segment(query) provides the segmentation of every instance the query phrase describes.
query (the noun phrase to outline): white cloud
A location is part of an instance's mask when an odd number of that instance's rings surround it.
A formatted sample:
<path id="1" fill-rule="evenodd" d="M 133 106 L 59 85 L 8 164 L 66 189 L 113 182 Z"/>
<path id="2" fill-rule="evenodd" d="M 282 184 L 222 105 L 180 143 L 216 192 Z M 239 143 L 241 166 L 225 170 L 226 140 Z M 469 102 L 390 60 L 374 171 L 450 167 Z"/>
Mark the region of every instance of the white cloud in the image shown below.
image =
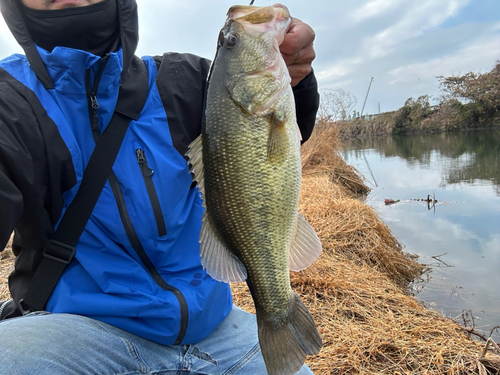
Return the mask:
<path id="1" fill-rule="evenodd" d="M 438 89 L 434 76 L 491 68 L 500 55 L 498 37 L 499 31 L 485 24 L 467 25 L 467 15 L 463 15 L 464 8 L 475 7 L 479 9 L 485 4 L 468 0 L 421 0 L 417 2 L 405 0 L 352 0 L 348 2 L 333 2 L 329 0 L 316 0 L 314 4 L 300 0 L 290 0 L 285 2 L 293 15 L 309 23 L 315 30 L 317 35 L 315 45 L 317 56 L 314 65 L 321 87 L 340 87 L 356 96 L 361 107 L 371 76 L 376 77 L 365 109 L 372 113 L 376 111 L 378 101 L 382 102 L 382 110 L 393 110 L 402 105 L 408 97 L 426 94 L 434 95 Z M 168 51 L 189 52 L 210 58 L 214 55 L 218 33 L 224 22 L 227 10 L 234 4 L 234 0 L 222 0 L 215 2 L 196 0 L 185 2 L 170 0 L 137 0 L 139 8 L 140 40 L 137 55 L 158 54 Z M 20 50 L 2 19 L 0 17 L 0 58 Z M 458 15 L 463 18 L 449 30 L 441 30 L 442 24 Z M 266 0 L 256 0 L 256 5 L 265 6 L 273 3 Z M 496 20 L 500 21 L 500 11 Z"/>
<path id="2" fill-rule="evenodd" d="M 379 58 L 391 53 L 397 45 L 407 40 L 418 36 L 441 25 L 445 21 L 456 14 L 460 8 L 466 5 L 471 0 L 452 0 L 435 2 L 435 0 L 422 0 L 418 2 L 405 3 L 401 9 L 404 13 L 394 20 L 395 23 L 371 37 L 366 38 L 363 45 L 369 52 L 368 56 L 371 58 Z M 400 2 L 393 0 L 394 5 L 400 5 Z"/>
<path id="3" fill-rule="evenodd" d="M 367 3 L 362 6 L 354 11 L 350 16 L 352 21 L 358 23 L 370 18 L 381 15 L 395 8 L 404 3 L 404 0 L 375 0 Z"/>
<path id="4" fill-rule="evenodd" d="M 355 70 L 355 65 L 358 63 L 354 60 L 349 61 L 348 60 L 341 62 L 337 63 L 325 69 L 316 72 L 317 78 L 320 80 L 330 80 L 340 78 L 345 76 Z"/>
<path id="5" fill-rule="evenodd" d="M 497 264 L 500 259 L 500 234 L 494 234 L 493 236 L 488 239 L 482 239 L 482 246 L 480 246 L 484 249 L 484 253 L 490 254 L 493 258 L 492 260 L 490 259 L 492 263 Z"/>
<path id="6" fill-rule="evenodd" d="M 500 27 L 500 23 L 494 25 L 491 29 L 490 37 L 486 39 L 481 34 L 481 37 L 470 41 L 468 45 L 452 54 L 419 63 L 414 63 L 399 67 L 390 71 L 389 75 L 394 78 L 390 82 L 391 85 L 399 82 L 411 82 L 418 78 L 423 79 L 435 79 L 436 76 L 450 74 L 458 74 L 476 70 L 473 67 L 484 66 L 484 61 L 488 61 L 491 63 L 500 58 L 500 34 L 494 34 Z"/>

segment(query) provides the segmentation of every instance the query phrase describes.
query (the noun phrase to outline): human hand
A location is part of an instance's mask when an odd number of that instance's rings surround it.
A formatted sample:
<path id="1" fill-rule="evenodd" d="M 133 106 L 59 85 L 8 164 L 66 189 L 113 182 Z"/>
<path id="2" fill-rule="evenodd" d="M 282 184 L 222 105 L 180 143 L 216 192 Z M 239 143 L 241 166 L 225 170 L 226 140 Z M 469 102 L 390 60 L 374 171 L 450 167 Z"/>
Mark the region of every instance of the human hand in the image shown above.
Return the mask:
<path id="1" fill-rule="evenodd" d="M 288 68 L 291 78 L 291 84 L 293 88 L 295 86 L 312 71 L 312 62 L 316 56 L 313 46 L 313 42 L 315 38 L 315 33 L 309 25 L 296 18 L 292 18 L 291 22 L 283 41 L 280 46 L 280 51 Z"/>

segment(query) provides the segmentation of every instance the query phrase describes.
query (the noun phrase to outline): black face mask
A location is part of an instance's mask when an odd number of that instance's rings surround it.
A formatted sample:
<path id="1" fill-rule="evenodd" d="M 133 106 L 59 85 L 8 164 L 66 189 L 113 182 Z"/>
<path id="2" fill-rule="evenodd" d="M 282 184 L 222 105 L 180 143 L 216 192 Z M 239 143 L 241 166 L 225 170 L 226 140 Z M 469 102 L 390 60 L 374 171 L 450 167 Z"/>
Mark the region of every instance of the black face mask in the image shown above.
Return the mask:
<path id="1" fill-rule="evenodd" d="M 116 0 L 105 0 L 98 3 L 86 6 L 55 10 L 36 10 L 20 4 L 29 33 L 34 43 L 50 52 L 57 46 L 66 47 L 83 50 L 102 57 L 107 53 L 116 51 L 120 44 L 120 31 Z"/>

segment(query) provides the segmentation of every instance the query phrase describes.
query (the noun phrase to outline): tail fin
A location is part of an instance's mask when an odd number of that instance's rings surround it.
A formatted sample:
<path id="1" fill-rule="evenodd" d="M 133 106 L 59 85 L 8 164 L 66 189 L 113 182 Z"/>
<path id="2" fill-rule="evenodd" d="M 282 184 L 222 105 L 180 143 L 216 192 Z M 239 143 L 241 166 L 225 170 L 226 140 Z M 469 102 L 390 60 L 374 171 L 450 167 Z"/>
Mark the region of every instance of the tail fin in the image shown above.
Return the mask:
<path id="1" fill-rule="evenodd" d="M 298 371 L 302 366 L 307 355 L 317 354 L 321 348 L 322 342 L 312 317 L 307 309 L 300 299 L 298 295 L 295 294 L 291 302 L 288 315 L 284 317 L 278 317 L 272 316 L 262 311 L 257 310 L 257 317 L 259 340 L 263 356 L 267 369 L 269 375 L 291 375 Z"/>

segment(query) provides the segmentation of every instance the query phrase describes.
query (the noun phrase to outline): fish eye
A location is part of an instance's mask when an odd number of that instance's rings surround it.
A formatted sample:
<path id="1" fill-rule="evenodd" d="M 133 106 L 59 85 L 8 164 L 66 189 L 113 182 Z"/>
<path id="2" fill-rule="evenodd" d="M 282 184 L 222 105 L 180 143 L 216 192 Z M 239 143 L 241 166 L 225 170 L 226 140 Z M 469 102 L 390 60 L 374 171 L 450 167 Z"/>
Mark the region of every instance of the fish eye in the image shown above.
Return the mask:
<path id="1" fill-rule="evenodd" d="M 229 47 L 233 47 L 239 42 L 239 38 L 237 34 L 232 34 L 228 36 L 226 40 L 226 45 Z"/>

